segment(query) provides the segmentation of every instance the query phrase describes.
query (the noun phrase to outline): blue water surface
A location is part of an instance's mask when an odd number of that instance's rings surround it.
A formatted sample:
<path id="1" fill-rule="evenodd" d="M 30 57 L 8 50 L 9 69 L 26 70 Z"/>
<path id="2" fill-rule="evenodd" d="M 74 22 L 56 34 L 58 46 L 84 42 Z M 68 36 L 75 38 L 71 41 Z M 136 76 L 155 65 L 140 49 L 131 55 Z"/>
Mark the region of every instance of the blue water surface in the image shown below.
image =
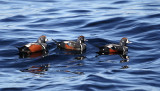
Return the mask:
<path id="1" fill-rule="evenodd" d="M 0 90 L 3 91 L 75 91 L 160 91 L 160 50 L 160 1 L 158 0 L 1 0 L 0 3 L 0 59 L 1 62 L 0 67 L 1 68 L 0 75 Z M 21 46 L 27 43 L 36 41 L 39 36 L 46 35 L 49 40 L 48 45 L 49 52 L 44 55 L 44 53 L 36 54 L 24 58 L 18 54 L 17 46 Z M 120 39 L 126 36 L 132 43 L 128 45 L 129 49 L 128 53 L 129 59 L 127 61 L 120 57 L 122 55 L 103 55 L 97 56 L 98 47 L 110 43 L 119 43 Z M 83 53 L 76 53 L 57 49 L 55 43 L 50 39 L 54 39 L 59 41 L 66 40 L 76 40 L 79 35 L 85 36 L 87 40 L 87 50 Z"/>

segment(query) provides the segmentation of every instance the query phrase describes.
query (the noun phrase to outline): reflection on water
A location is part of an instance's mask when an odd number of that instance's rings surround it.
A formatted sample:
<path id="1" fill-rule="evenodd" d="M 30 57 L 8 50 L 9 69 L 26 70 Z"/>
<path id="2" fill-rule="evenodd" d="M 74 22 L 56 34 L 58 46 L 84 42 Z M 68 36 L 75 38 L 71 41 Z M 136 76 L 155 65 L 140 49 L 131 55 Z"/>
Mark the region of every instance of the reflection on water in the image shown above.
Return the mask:
<path id="1" fill-rule="evenodd" d="M 19 58 L 33 58 L 40 57 L 44 57 L 48 55 L 48 51 L 38 51 L 40 52 L 28 53 L 19 53 Z"/>
<path id="2" fill-rule="evenodd" d="M 78 72 L 74 71 L 64 70 L 57 70 L 57 72 L 60 72 L 71 73 L 79 75 L 84 75 L 84 72 L 80 72 L 76 71 Z"/>
<path id="3" fill-rule="evenodd" d="M 76 57 L 70 60 L 65 63 L 67 65 L 58 64 L 61 66 L 54 66 L 54 67 L 59 69 L 55 71 L 58 72 L 60 72 L 71 73 L 79 75 L 84 75 L 84 72 L 83 71 L 79 71 L 77 68 L 81 67 L 85 67 L 84 66 L 83 60 L 87 57 L 83 56 L 79 56 L 77 57 Z"/>
<path id="4" fill-rule="evenodd" d="M 1 63 L 0 66 L 1 70 L 0 75 L 0 91 L 29 91 L 33 90 L 38 91 L 54 91 L 104 91 L 108 90 L 113 91 L 160 91 L 159 77 L 160 61 L 159 57 L 160 51 L 159 41 L 160 37 L 160 4 L 159 0 L 87 0 L 0 0 L 0 48 L 0 59 Z M 54 39 L 58 41 L 67 40 L 76 40 L 78 36 L 84 35 L 88 40 L 86 43 L 87 47 L 85 52 L 63 50 L 56 48 L 56 44 L 52 41 L 47 42 L 48 46 L 48 53 L 39 52 L 31 54 L 22 54 L 18 55 L 18 50 L 14 47 L 35 41 L 40 35 L 46 35 L 49 40 Z M 134 43 L 128 46 L 128 54 L 116 54 L 114 53 L 103 55 L 96 53 L 98 51 L 98 47 L 112 43 L 117 44 L 122 37 L 126 37 Z M 38 78 L 32 76 L 33 74 L 44 75 Z M 64 77 L 74 77 L 75 78 L 64 79 Z"/>
<path id="5" fill-rule="evenodd" d="M 121 69 L 126 69 L 130 67 L 127 65 L 124 66 L 123 65 Z"/>
<path id="6" fill-rule="evenodd" d="M 28 72 L 36 74 L 44 74 L 47 70 L 48 72 L 48 68 L 51 66 L 49 64 L 46 64 L 42 65 L 38 65 L 32 66 L 26 69 L 21 70 L 21 72 Z"/>
<path id="7" fill-rule="evenodd" d="M 79 56 L 74 58 L 77 60 L 82 60 L 86 58 L 85 56 Z"/>
<path id="8" fill-rule="evenodd" d="M 127 60 L 128 63 L 129 59 L 128 53 L 122 54 L 124 53 L 120 53 L 112 52 L 114 53 L 101 52 L 95 52 L 99 55 L 96 55 L 96 57 L 103 55 L 119 55 L 122 59 Z"/>
<path id="9" fill-rule="evenodd" d="M 55 50 L 59 50 L 55 52 L 57 53 L 55 54 L 60 54 L 73 55 L 77 55 L 82 54 L 86 52 L 86 50 L 82 51 L 69 50 L 67 49 L 58 48 Z"/>
<path id="10" fill-rule="evenodd" d="M 120 63 L 130 62 L 129 61 L 129 56 L 127 54 L 129 53 L 123 54 L 125 53 L 114 53 L 116 52 L 112 53 L 110 53 L 104 52 L 106 53 L 102 52 L 96 52 L 98 55 L 95 56 L 98 57 L 102 55 L 114 55 L 112 56 L 117 55 L 118 55 L 123 59 L 119 61 L 121 62 Z M 121 69 L 126 69 L 130 67 L 127 65 L 123 65 Z M 107 60 L 107 62 L 110 61 L 111 63 L 111 60 Z M 105 62 L 103 61 L 98 61 L 101 62 Z M 114 62 L 113 61 L 113 63 L 114 63 Z"/>

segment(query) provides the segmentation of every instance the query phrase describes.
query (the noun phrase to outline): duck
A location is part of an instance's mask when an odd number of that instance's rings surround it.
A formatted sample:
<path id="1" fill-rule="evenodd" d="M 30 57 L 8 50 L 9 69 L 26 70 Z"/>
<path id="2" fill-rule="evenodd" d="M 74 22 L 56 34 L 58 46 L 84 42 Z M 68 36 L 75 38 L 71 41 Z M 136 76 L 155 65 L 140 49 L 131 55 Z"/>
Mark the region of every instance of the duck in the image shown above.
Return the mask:
<path id="1" fill-rule="evenodd" d="M 28 54 L 38 52 L 43 51 L 47 49 L 47 43 L 46 43 L 48 40 L 45 35 L 41 35 L 43 36 L 40 36 L 36 42 L 29 43 L 21 47 L 17 47 L 19 51 L 19 53 L 27 53 Z"/>
<path id="2" fill-rule="evenodd" d="M 118 53 L 122 54 L 120 53 L 127 54 L 128 50 L 127 44 L 129 43 L 133 43 L 131 42 L 126 38 L 125 37 L 121 39 L 119 44 L 107 44 L 101 47 L 99 47 L 99 52 L 96 53 L 101 54 L 120 54 Z"/>
<path id="3" fill-rule="evenodd" d="M 66 49 L 69 50 L 82 51 L 86 50 L 86 46 L 85 41 L 89 41 L 85 39 L 84 36 L 79 36 L 77 40 L 78 41 L 65 41 L 57 42 L 56 40 L 52 39 L 55 43 L 56 42 L 58 48 Z"/>

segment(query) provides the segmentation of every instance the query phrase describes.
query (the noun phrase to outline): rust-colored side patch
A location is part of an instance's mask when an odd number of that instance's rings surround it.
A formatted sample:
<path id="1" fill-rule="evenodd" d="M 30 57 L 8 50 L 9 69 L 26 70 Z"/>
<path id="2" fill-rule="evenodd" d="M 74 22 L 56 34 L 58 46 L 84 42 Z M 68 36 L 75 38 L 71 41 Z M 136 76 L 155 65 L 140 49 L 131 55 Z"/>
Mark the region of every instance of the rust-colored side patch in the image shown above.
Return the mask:
<path id="1" fill-rule="evenodd" d="M 32 58 L 35 58 L 43 55 L 43 52 L 35 52 L 37 53 L 33 53 L 28 57 Z"/>
<path id="2" fill-rule="evenodd" d="M 33 52 L 41 51 L 42 50 L 42 46 L 40 45 L 31 45 L 29 48 L 30 51 Z"/>
<path id="3" fill-rule="evenodd" d="M 68 49 L 74 50 L 75 48 L 72 47 L 67 44 L 65 44 L 65 48 Z"/>
<path id="4" fill-rule="evenodd" d="M 109 49 L 109 52 L 112 53 L 119 52 L 117 50 Z"/>

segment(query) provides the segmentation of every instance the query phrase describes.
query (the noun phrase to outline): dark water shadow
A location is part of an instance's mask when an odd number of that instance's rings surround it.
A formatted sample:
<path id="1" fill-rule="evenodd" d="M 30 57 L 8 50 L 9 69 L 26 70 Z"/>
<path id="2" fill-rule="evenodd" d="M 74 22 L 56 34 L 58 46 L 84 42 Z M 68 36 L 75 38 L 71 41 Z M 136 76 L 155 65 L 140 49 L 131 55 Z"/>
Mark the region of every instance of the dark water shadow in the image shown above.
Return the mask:
<path id="1" fill-rule="evenodd" d="M 22 22 L 27 20 L 28 18 L 28 17 L 21 15 L 16 15 L 16 16 L 5 18 L 0 20 L 0 22 Z"/>
<path id="2" fill-rule="evenodd" d="M 117 1 L 111 4 L 125 4 L 130 2 L 131 1 L 126 1 L 122 0 L 124 1 Z"/>

